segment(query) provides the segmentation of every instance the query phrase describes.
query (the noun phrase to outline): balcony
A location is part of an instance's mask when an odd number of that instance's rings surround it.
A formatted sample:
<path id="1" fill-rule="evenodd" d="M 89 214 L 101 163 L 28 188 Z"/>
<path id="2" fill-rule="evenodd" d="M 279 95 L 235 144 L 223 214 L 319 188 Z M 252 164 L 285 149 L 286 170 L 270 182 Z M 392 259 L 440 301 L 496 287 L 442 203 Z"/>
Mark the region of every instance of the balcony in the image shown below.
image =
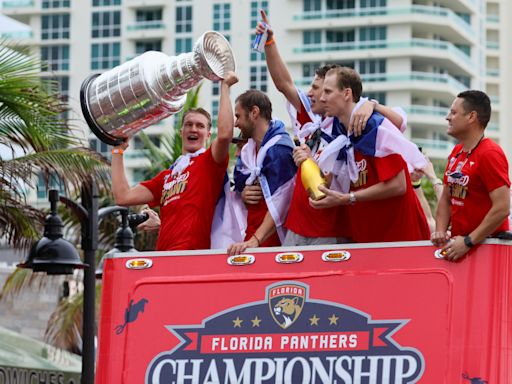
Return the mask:
<path id="1" fill-rule="evenodd" d="M 446 159 L 449 154 L 453 149 L 455 145 L 453 142 L 444 140 L 429 139 L 423 138 L 416 138 L 412 137 L 410 141 L 414 142 L 417 146 L 421 147 L 424 153 L 431 158 Z"/>
<path id="2" fill-rule="evenodd" d="M 500 21 L 500 15 L 496 14 L 487 14 L 486 17 L 486 21 L 489 23 L 499 23 Z"/>
<path id="3" fill-rule="evenodd" d="M 25 8 L 34 7 L 35 5 L 35 1 L 33 0 L 3 0 L 2 2 L 1 0 L 1 5 L 2 11 L 7 11 L 11 10 L 15 8 Z"/>
<path id="4" fill-rule="evenodd" d="M 487 68 L 486 73 L 487 76 L 490 77 L 499 77 L 500 75 L 500 69 L 496 68 Z"/>
<path id="5" fill-rule="evenodd" d="M 398 17 L 409 22 L 428 22 L 423 16 L 429 16 L 439 19 L 435 22 L 443 26 L 448 25 L 453 21 L 453 24 L 462 29 L 470 36 L 474 36 L 474 32 L 472 26 L 450 9 L 438 7 L 419 5 L 413 5 L 408 7 L 382 7 L 360 8 L 354 8 L 337 10 L 309 11 L 294 16 L 294 21 L 307 21 L 314 20 L 325 21 L 337 19 L 345 19 L 356 22 L 358 24 L 365 24 L 358 18 L 379 16 L 388 17 Z M 422 17 L 420 20 L 411 20 L 411 17 L 416 15 Z M 382 24 L 387 24 L 392 20 L 384 20 Z"/>
<path id="6" fill-rule="evenodd" d="M 487 41 L 486 44 L 486 48 L 490 50 L 499 50 L 500 48 L 500 43 L 497 41 Z"/>
<path id="7" fill-rule="evenodd" d="M 293 48 L 293 52 L 296 56 L 289 62 L 302 62 L 348 60 L 367 58 L 370 54 L 374 57 L 426 57 L 430 59 L 447 60 L 465 71 L 470 75 L 474 75 L 474 64 L 469 56 L 450 42 L 435 40 L 416 38 L 412 38 L 408 40 L 398 41 L 381 40 L 367 41 L 360 41 L 336 43 L 317 43 Z M 344 54 L 336 55 L 336 51 Z M 348 50 L 351 54 L 347 55 Z M 333 53 L 328 55 L 325 53 Z"/>
<path id="8" fill-rule="evenodd" d="M 131 24 L 127 26 L 127 31 L 133 31 L 165 29 L 166 27 L 165 23 L 161 20 L 153 20 L 155 21 L 150 21 L 136 22 L 135 24 Z"/>

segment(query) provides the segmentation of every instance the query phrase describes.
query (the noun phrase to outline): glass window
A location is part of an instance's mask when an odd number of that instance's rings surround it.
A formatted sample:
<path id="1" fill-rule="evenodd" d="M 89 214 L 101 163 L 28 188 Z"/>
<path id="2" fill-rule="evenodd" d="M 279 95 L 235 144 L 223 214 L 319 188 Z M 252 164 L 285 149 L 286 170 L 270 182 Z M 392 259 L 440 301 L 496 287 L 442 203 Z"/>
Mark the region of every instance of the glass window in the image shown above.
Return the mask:
<path id="1" fill-rule="evenodd" d="M 330 30 L 326 31 L 326 39 L 327 43 L 336 43 L 351 42 L 355 41 L 355 30 L 351 30 L 333 31 Z"/>
<path id="2" fill-rule="evenodd" d="M 327 10 L 335 10 L 350 9 L 355 8 L 355 0 L 327 0 Z"/>
<path id="3" fill-rule="evenodd" d="M 136 13 L 136 20 L 137 22 L 150 21 L 162 21 L 162 10 L 163 9 L 159 8 L 158 9 L 142 10 L 137 10 Z"/>
<path id="4" fill-rule="evenodd" d="M 378 26 L 374 27 L 363 27 L 359 29 L 359 40 L 362 41 L 373 41 L 386 40 L 387 34 L 387 28 L 384 26 Z"/>
<path id="5" fill-rule="evenodd" d="M 42 26 L 41 37 L 43 40 L 58 39 L 68 39 L 70 31 L 70 14 L 59 14 L 57 15 L 42 15 Z"/>
<path id="6" fill-rule="evenodd" d="M 41 49 L 42 71 L 50 71 L 69 70 L 69 45 L 57 45 L 53 46 L 42 46 Z"/>
<path id="7" fill-rule="evenodd" d="M 359 72 L 361 75 L 366 74 L 385 73 L 386 71 L 386 60 L 384 59 L 370 59 L 366 60 L 360 60 L 359 63 Z"/>
<path id="8" fill-rule="evenodd" d="M 267 92 L 267 65 L 261 66 L 250 66 L 250 89 L 257 89 L 263 92 Z"/>
<path id="9" fill-rule="evenodd" d="M 317 30 L 319 31 L 303 31 L 303 44 L 306 45 L 321 44 L 322 40 L 322 31 Z"/>
<path id="10" fill-rule="evenodd" d="M 364 93 L 363 96 L 368 98 L 369 99 L 373 99 L 378 100 L 380 104 L 386 104 L 386 92 L 367 92 L 369 93 Z"/>
<path id="11" fill-rule="evenodd" d="M 260 19 L 260 10 L 263 9 L 270 18 L 268 7 L 268 1 L 264 0 L 266 1 L 252 1 L 251 3 L 250 18 L 250 26 L 251 30 L 255 29 L 257 24 Z"/>
<path id="12" fill-rule="evenodd" d="M 304 6 L 303 8 L 304 12 L 316 11 L 320 11 L 322 2 L 321 0 L 305 0 L 304 2 Z"/>
<path id="13" fill-rule="evenodd" d="M 57 8 L 61 8 L 70 7 L 70 0 L 42 0 L 42 8 L 44 9 Z"/>
<path id="14" fill-rule="evenodd" d="M 47 199 L 47 191 L 50 189 L 57 189 L 61 195 L 65 193 L 64 183 L 56 174 L 44 175 L 40 172 L 38 176 L 37 187 L 37 199 Z"/>
<path id="15" fill-rule="evenodd" d="M 183 53 L 187 53 L 192 51 L 192 38 L 177 38 L 175 41 L 175 53 L 178 54 Z"/>
<path id="16" fill-rule="evenodd" d="M 360 0 L 360 7 L 363 8 L 386 7 L 387 5 L 387 0 Z"/>
<path id="17" fill-rule="evenodd" d="M 141 54 L 147 51 L 162 51 L 162 41 L 160 40 L 156 40 L 152 41 L 137 41 L 135 44 L 135 50 L 136 54 Z"/>
<path id="18" fill-rule="evenodd" d="M 192 32 L 192 6 L 180 6 L 176 8 L 176 33 L 181 33 Z"/>
<path id="19" fill-rule="evenodd" d="M 120 65 L 120 42 L 112 42 L 106 43 L 92 44 L 92 48 L 91 67 L 92 70 L 105 69 L 110 69 L 116 66 Z"/>
<path id="20" fill-rule="evenodd" d="M 92 38 L 112 37 L 116 37 L 120 36 L 121 30 L 121 11 L 104 11 L 100 12 L 92 12 Z"/>
<path id="21" fill-rule="evenodd" d="M 121 5 L 121 0 L 92 0 L 93 7 L 94 6 L 106 6 L 117 5 Z"/>
<path id="22" fill-rule="evenodd" d="M 219 4 L 213 4 L 213 30 L 220 32 L 229 32 L 231 28 L 231 3 L 221 3 Z"/>

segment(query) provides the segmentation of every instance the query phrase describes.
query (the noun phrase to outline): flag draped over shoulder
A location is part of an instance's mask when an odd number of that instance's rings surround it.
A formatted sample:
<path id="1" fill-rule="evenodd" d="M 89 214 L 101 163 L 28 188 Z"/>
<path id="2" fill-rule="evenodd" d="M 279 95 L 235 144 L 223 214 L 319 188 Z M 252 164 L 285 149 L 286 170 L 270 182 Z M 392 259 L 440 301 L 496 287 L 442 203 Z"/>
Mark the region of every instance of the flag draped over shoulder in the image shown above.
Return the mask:
<path id="1" fill-rule="evenodd" d="M 293 161 L 292 152 L 294 145 L 281 121 L 272 120 L 259 150 L 256 154 L 256 143 L 251 138 L 244 147 L 236 163 L 234 173 L 235 191 L 230 190 L 229 183 L 225 183 L 224 192 L 217 206 L 212 227 L 211 243 L 213 248 L 227 248 L 230 244 L 243 241 L 247 225 L 247 210 L 239 195 L 246 185 L 251 185 L 258 180 L 262 189 L 263 195 L 269 211 L 275 223 L 280 239 L 284 240 L 285 233 L 284 224 L 289 207 L 295 182 L 296 167 Z"/>
<path id="2" fill-rule="evenodd" d="M 357 181 L 358 173 L 355 163 L 354 150 L 358 150 L 365 155 L 377 157 L 384 157 L 393 154 L 400 154 L 406 163 L 410 173 L 415 169 L 423 169 L 427 164 L 426 159 L 417 146 L 406 138 L 397 127 L 379 113 L 374 112 L 368 121 L 365 128 L 360 136 L 356 137 L 352 135 L 346 136 L 347 130 L 336 118 L 333 123 L 333 130 L 337 131 L 339 129 L 342 133 L 329 144 L 320 155 L 318 162 L 322 171 L 334 174 L 332 188 L 346 194 L 350 188 L 350 181 Z M 352 113 L 353 114 L 366 100 L 360 100 L 357 104 Z M 400 114 L 405 117 L 405 112 Z"/>
<path id="3" fill-rule="evenodd" d="M 241 154 L 236 164 L 234 174 L 235 190 L 240 193 L 245 186 L 253 184 L 256 179 L 259 181 L 267 207 L 274 221 L 280 240 L 284 241 L 285 231 L 283 225 L 286 219 L 291 199 L 295 181 L 296 167 L 293 161 L 292 153 L 294 145 L 286 131 L 283 123 L 278 120 L 272 120 L 258 152 L 256 154 L 256 144 L 251 138 L 242 149 Z"/>

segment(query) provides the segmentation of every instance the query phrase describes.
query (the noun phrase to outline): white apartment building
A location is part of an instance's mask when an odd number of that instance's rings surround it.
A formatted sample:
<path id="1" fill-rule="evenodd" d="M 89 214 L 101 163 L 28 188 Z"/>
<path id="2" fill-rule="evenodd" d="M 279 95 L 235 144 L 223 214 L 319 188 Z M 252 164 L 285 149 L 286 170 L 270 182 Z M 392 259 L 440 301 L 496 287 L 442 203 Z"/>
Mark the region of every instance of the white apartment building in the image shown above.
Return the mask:
<path id="1" fill-rule="evenodd" d="M 512 46 L 506 37 L 512 36 L 512 4 L 509 0 L 190 0 L 0 0 L 4 14 L 31 26 L 33 35 L 23 41 L 33 47 L 48 64 L 42 75 L 58 79 L 62 93 L 67 96 L 73 111 L 68 117 L 84 128 L 84 139 L 89 139 L 92 147 L 109 156 L 109 148 L 90 134 L 82 118 L 79 103 L 79 92 L 82 81 L 91 74 L 104 72 L 147 50 L 158 50 L 171 55 L 191 51 L 194 42 L 205 30 L 221 31 L 229 40 L 235 53 L 240 81 L 232 91 L 233 97 L 249 88 L 257 88 L 268 93 L 273 103 L 275 116 L 289 124 L 284 100 L 272 84 L 263 56 L 249 50 L 260 9 L 266 9 L 276 34 L 277 44 L 298 86 L 306 89 L 314 74 L 314 69 L 321 64 L 335 62 L 354 67 L 363 77 L 364 95 L 391 106 L 402 106 L 408 113 L 408 136 L 433 159 L 445 159 L 454 144 L 446 134 L 446 122 L 444 118 L 453 99 L 460 91 L 470 88 L 485 90 L 492 98 L 493 112 L 486 134 L 501 144 L 511 161 L 512 135 L 506 123 L 512 120 L 512 77 L 510 68 Z M 130 181 L 134 183 L 142 179 L 145 162 L 140 141 L 135 137 L 126 155 Z M 219 86 L 206 80 L 201 89 L 200 104 L 216 115 L 218 110 Z M 144 130 L 157 142 L 161 133 L 169 130 L 173 123 L 172 118 Z"/>

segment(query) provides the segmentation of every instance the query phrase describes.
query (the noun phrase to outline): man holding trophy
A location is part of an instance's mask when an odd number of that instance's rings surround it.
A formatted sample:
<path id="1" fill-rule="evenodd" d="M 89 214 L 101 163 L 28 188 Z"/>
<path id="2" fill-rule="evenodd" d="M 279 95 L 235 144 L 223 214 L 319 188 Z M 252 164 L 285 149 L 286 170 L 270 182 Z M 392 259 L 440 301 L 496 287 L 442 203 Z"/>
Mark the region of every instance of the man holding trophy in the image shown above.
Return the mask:
<path id="1" fill-rule="evenodd" d="M 211 133 L 211 118 L 208 112 L 200 108 L 187 111 L 183 117 L 181 133 L 183 143 L 182 154 L 170 168 L 161 172 L 151 180 L 145 181 L 133 187 L 129 186 L 124 169 L 123 152 L 129 145 L 125 142 L 112 148 L 112 184 L 114 197 L 117 204 L 124 205 L 137 205 L 149 203 L 154 206 L 160 205 L 161 226 L 157 242 L 156 250 L 177 250 L 206 249 L 210 248 L 210 234 L 213 215 L 216 203 L 221 193 L 229 159 L 229 147 L 233 134 L 234 121 L 229 93 L 230 87 L 239 80 L 233 72 L 228 72 L 221 82 L 221 90 L 218 121 L 218 135 L 207 150 L 206 145 Z"/>

